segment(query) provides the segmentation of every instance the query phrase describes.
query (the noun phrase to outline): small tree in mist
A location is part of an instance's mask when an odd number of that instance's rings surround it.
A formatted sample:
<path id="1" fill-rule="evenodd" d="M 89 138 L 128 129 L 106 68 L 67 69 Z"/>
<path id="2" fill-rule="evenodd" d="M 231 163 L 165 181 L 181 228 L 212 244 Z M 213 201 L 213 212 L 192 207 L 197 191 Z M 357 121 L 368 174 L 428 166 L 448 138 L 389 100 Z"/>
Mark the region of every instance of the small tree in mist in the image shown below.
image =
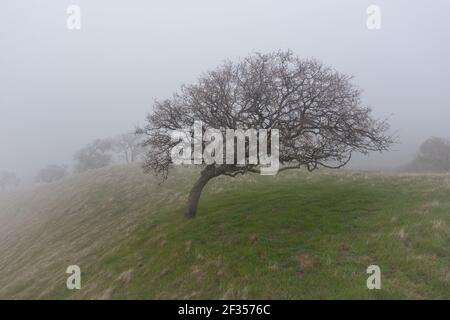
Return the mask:
<path id="1" fill-rule="evenodd" d="M 142 145 L 142 136 L 134 133 L 125 133 L 113 139 L 113 147 L 115 151 L 119 156 L 122 159 L 127 163 L 131 163 L 137 161 L 144 151 Z"/>
<path id="2" fill-rule="evenodd" d="M 436 137 L 431 137 L 423 143 L 419 148 L 418 153 L 416 157 L 412 162 L 408 169 L 415 171 L 442 172 L 446 172 L 450 171 L 450 141 L 447 139 Z"/>
<path id="3" fill-rule="evenodd" d="M 171 131 L 192 128 L 195 121 L 201 121 L 207 127 L 223 130 L 228 129 L 258 129 L 279 129 L 279 161 L 283 166 L 280 171 L 304 167 L 311 171 L 320 167 L 339 168 L 348 163 L 354 152 L 366 153 L 370 151 L 386 151 L 392 142 L 392 138 L 387 134 L 388 126 L 387 122 L 374 119 L 371 114 L 371 109 L 361 103 L 361 90 L 352 84 L 350 76 L 340 73 L 316 60 L 301 60 L 288 51 L 268 54 L 254 54 L 236 63 L 226 62 L 215 70 L 206 73 L 200 77 L 197 83 L 190 85 L 185 85 L 170 99 L 155 102 L 153 112 L 147 116 L 147 126 L 137 131 L 146 135 L 144 145 L 149 147 L 146 157 L 144 168 L 162 175 L 165 180 L 172 165 L 171 150 L 179 142 L 171 140 Z M 185 216 L 190 219 L 195 216 L 200 195 L 204 187 L 212 178 L 222 175 L 232 177 L 248 173 L 260 173 L 261 166 L 246 163 L 242 165 L 218 164 L 203 164 L 200 176 L 189 195 Z M 246 154 L 250 151 L 246 145 Z"/>
<path id="4" fill-rule="evenodd" d="M 53 164 L 51 164 L 44 168 L 39 171 L 35 179 L 36 182 L 49 183 L 61 180 L 62 179 L 68 174 L 67 170 L 67 166 L 63 165 L 62 166 Z"/>
<path id="5" fill-rule="evenodd" d="M 79 173 L 94 169 L 98 169 L 107 166 L 111 163 L 112 159 L 112 150 L 113 146 L 110 140 L 105 140 L 97 139 L 92 142 L 77 152 L 74 157 L 75 161 L 75 171 Z"/>
<path id="6" fill-rule="evenodd" d="M 1 172 L 0 173 L 0 189 L 3 193 L 7 188 L 14 188 L 20 185 L 20 180 L 17 175 L 13 172 L 5 171 Z"/>

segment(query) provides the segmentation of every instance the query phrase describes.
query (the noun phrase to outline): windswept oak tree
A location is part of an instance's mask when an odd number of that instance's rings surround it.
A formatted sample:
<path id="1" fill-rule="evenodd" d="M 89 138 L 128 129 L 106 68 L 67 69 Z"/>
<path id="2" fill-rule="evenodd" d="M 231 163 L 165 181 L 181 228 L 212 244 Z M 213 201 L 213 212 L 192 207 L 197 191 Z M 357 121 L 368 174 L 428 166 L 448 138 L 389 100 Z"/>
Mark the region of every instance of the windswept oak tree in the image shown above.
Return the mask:
<path id="1" fill-rule="evenodd" d="M 226 62 L 215 70 L 204 73 L 195 84 L 185 85 L 170 99 L 155 102 L 153 112 L 147 116 L 146 126 L 137 131 L 145 134 L 144 146 L 148 147 L 144 167 L 148 171 L 154 171 L 166 179 L 173 164 L 170 151 L 180 142 L 171 139 L 171 131 L 192 128 L 195 121 L 201 121 L 206 127 L 219 129 L 223 131 L 227 129 L 241 130 L 256 129 L 279 129 L 279 161 L 282 166 L 279 171 L 304 167 L 311 172 L 319 167 L 340 168 L 347 164 L 354 152 L 367 153 L 371 151 L 386 151 L 393 141 L 388 132 L 389 127 L 386 120 L 377 120 L 372 117 L 370 108 L 361 103 L 361 90 L 352 84 L 352 77 L 341 73 L 313 59 L 300 59 L 289 51 L 266 54 L 255 53 L 237 62 Z M 202 170 L 190 193 L 185 214 L 187 218 L 195 217 L 198 201 L 203 188 L 212 178 L 222 175 L 233 177 L 248 173 L 260 173 L 260 166 L 246 162 L 244 165 L 228 164 L 201 164 Z M 246 155 L 249 150 L 246 144 Z"/>

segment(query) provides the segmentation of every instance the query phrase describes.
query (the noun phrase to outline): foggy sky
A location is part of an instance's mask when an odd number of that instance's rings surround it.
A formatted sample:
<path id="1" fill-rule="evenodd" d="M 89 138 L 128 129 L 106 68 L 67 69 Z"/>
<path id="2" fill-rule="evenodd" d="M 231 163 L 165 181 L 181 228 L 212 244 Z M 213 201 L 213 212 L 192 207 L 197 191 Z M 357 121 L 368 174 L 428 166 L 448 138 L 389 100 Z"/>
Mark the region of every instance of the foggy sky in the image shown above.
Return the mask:
<path id="1" fill-rule="evenodd" d="M 255 51 L 266 52 L 289 49 L 300 57 L 315 57 L 342 72 L 355 75 L 354 83 L 364 89 L 364 102 L 373 107 L 376 117 L 391 116 L 390 124 L 398 134 L 400 142 L 391 153 L 380 156 L 372 156 L 364 163 L 384 167 L 398 165 L 412 157 L 419 143 L 431 136 L 450 137 L 450 58 L 449 40 L 450 22 L 448 1 L 408 1 L 376 0 L 330 1 L 192 0 L 167 1 L 55 0 L 6 0 L 0 2 L 0 169 L 15 171 L 22 176 L 31 176 L 38 169 L 50 163 L 70 163 L 75 151 L 95 138 L 104 138 L 132 130 L 136 124 L 143 124 L 146 113 L 150 112 L 153 99 L 169 97 L 181 84 L 194 81 L 201 73 L 218 65 L 225 59 L 237 59 Z M 366 9 L 371 3 L 381 6 L 381 30 L 368 30 L 366 26 Z M 66 9 L 71 3 L 81 7 L 81 30 L 67 30 L 66 25 Z"/>

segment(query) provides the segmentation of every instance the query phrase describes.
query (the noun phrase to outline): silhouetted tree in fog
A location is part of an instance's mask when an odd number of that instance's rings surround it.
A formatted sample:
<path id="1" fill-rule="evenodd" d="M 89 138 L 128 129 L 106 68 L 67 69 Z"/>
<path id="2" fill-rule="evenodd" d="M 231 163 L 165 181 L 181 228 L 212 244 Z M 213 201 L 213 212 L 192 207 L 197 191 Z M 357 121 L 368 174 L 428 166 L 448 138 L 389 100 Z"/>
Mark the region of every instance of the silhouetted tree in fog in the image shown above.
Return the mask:
<path id="1" fill-rule="evenodd" d="M 0 189 L 3 193 L 7 188 L 17 187 L 20 183 L 20 180 L 17 175 L 13 172 L 5 171 L 1 172 L 0 173 Z"/>
<path id="2" fill-rule="evenodd" d="M 113 146 L 110 140 L 105 140 L 97 139 L 80 150 L 76 153 L 74 157 L 75 161 L 75 171 L 79 173 L 84 172 L 88 170 L 101 168 L 107 166 L 111 163 L 112 159 L 112 150 Z"/>
<path id="3" fill-rule="evenodd" d="M 119 156 L 122 159 L 127 163 L 131 163 L 137 160 L 142 155 L 144 151 L 142 145 L 142 136 L 134 133 L 127 133 L 121 135 L 117 137 L 113 140 L 113 147 L 115 151 Z"/>
<path id="4" fill-rule="evenodd" d="M 416 158 L 412 161 L 411 165 L 406 168 L 407 170 L 423 172 L 425 171 L 432 172 L 446 172 L 450 171 L 450 141 L 447 139 L 436 137 L 432 137 L 425 141 L 419 148 Z"/>
<path id="5" fill-rule="evenodd" d="M 61 166 L 52 164 L 40 170 L 37 175 L 35 180 L 38 182 L 49 183 L 57 181 L 63 179 L 67 174 L 67 166 L 63 165 Z"/>

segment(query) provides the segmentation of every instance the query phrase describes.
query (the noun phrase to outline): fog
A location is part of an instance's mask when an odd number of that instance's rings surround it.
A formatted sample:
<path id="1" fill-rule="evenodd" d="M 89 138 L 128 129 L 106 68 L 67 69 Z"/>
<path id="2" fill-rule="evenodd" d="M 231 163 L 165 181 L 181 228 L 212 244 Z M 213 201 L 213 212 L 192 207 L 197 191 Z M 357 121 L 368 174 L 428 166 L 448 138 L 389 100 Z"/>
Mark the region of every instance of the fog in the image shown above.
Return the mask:
<path id="1" fill-rule="evenodd" d="M 95 138 L 104 138 L 128 131 L 143 123 L 146 114 L 151 111 L 153 99 L 169 97 L 181 84 L 194 81 L 201 73 L 218 65 L 225 59 L 237 59 L 255 51 L 266 52 L 289 49 L 301 57 L 315 57 L 342 72 L 355 75 L 354 82 L 364 90 L 364 103 L 372 106 L 376 117 L 390 116 L 391 127 L 400 140 L 389 153 L 356 159 L 353 163 L 354 168 L 392 168 L 410 160 L 421 142 L 431 136 L 449 137 L 450 101 L 450 51 L 449 40 L 450 22 L 448 1 L 393 1 L 389 0 L 315 1 L 276 1 L 246 0 L 211 1 L 206 0 L 172 1 L 50 0 L 42 1 L 17 0 L 0 2 L 0 170 L 16 171 L 24 180 L 32 178 L 38 169 L 50 163 L 71 163 L 74 152 Z M 81 30 L 69 30 L 66 26 L 67 8 L 71 3 L 81 7 Z M 381 7 L 381 30 L 369 30 L 366 25 L 367 16 L 366 9 L 371 3 Z"/>

